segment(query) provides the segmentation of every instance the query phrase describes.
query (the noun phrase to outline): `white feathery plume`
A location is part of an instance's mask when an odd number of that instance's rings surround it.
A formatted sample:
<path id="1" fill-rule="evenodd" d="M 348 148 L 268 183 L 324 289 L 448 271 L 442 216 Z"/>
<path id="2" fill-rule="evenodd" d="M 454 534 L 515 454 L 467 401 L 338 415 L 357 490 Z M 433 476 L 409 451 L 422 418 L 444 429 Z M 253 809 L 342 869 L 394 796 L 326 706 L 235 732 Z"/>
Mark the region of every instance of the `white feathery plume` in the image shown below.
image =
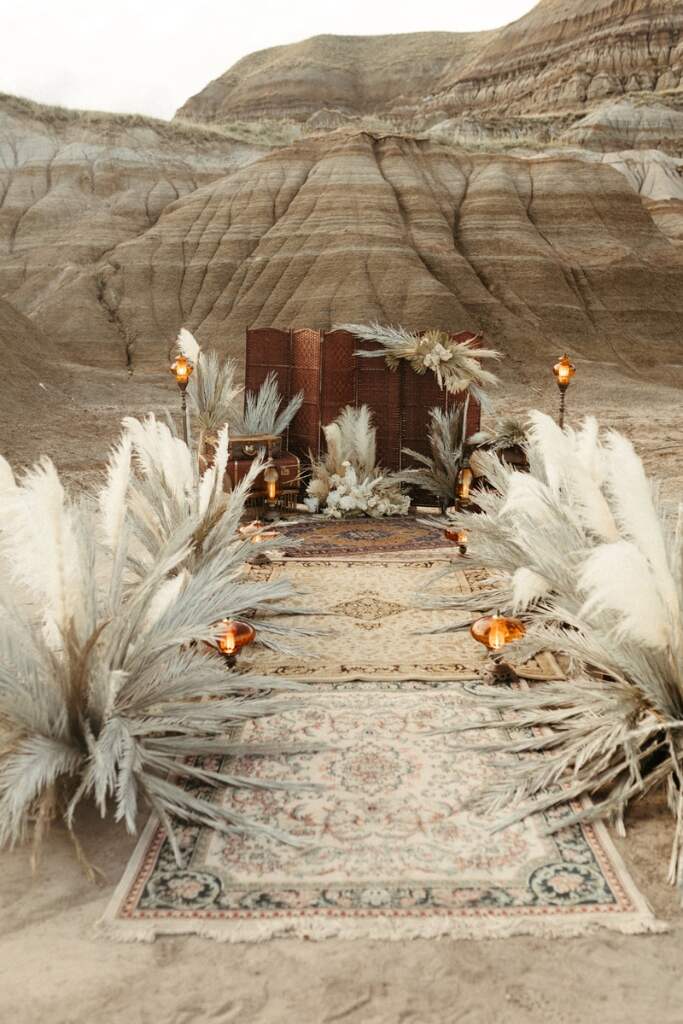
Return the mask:
<path id="1" fill-rule="evenodd" d="M 206 469 L 199 484 L 198 495 L 198 510 L 200 515 L 204 516 L 208 509 L 214 494 L 216 479 L 216 467 L 215 464 Z"/>
<path id="2" fill-rule="evenodd" d="M 143 625 L 143 633 L 153 627 L 177 599 L 182 592 L 189 577 L 189 573 L 183 569 L 174 576 L 162 583 L 151 600 Z"/>
<path id="3" fill-rule="evenodd" d="M 107 482 L 98 495 L 98 501 L 103 534 L 105 542 L 111 551 L 116 550 L 126 516 L 127 504 L 126 498 L 131 474 L 132 440 L 129 434 L 124 433 L 120 441 L 111 451 L 107 467 Z"/>
<path id="4" fill-rule="evenodd" d="M 501 515 L 515 515 L 521 512 L 532 518 L 541 519 L 547 515 L 548 503 L 551 497 L 545 484 L 541 481 L 527 474 L 515 473 L 510 476 L 507 493 L 500 511 Z"/>
<path id="5" fill-rule="evenodd" d="M 218 432 L 217 445 L 214 459 L 214 463 L 216 470 L 216 488 L 222 492 L 225 475 L 227 469 L 229 450 L 229 430 L 226 423 L 223 428 Z"/>
<path id="6" fill-rule="evenodd" d="M 529 425 L 528 435 L 530 443 L 534 446 L 542 457 L 549 487 L 556 495 L 559 491 L 562 478 L 564 465 L 571 451 L 569 437 L 555 422 L 552 418 L 538 411 L 534 410 L 529 413 Z"/>
<path id="7" fill-rule="evenodd" d="M 515 571 L 512 577 L 512 606 L 515 613 L 527 610 L 530 606 L 550 593 L 552 588 L 550 583 L 538 573 L 525 567 L 521 567 Z"/>
<path id="8" fill-rule="evenodd" d="M 342 442 L 342 434 L 338 424 L 336 421 L 323 427 L 330 464 L 334 467 L 334 471 L 338 471 L 341 467 L 344 457 Z"/>
<path id="9" fill-rule="evenodd" d="M 4 498 L 3 506 L 5 537 L 2 547 L 14 578 L 23 584 L 42 605 L 46 628 L 52 640 L 56 640 L 56 631 L 65 631 L 71 617 L 82 610 L 80 596 L 83 590 L 82 568 L 79 547 L 75 533 L 73 511 L 67 507 L 65 494 L 54 464 L 46 458 L 25 474 L 19 488 Z"/>
<path id="10" fill-rule="evenodd" d="M 124 429 L 131 437 L 135 456 L 139 460 L 145 475 L 152 476 L 155 471 L 160 471 L 170 490 L 179 500 L 183 500 L 194 485 L 193 458 L 189 447 L 181 440 L 173 435 L 166 424 L 157 421 L 154 414 L 150 414 L 142 422 L 129 416 L 123 420 Z"/>
<path id="11" fill-rule="evenodd" d="M 606 448 L 607 452 L 608 486 L 614 512 L 622 534 L 632 541 L 642 553 L 651 567 L 656 579 L 657 587 L 669 611 L 669 617 L 676 622 L 681 621 L 681 610 L 677 588 L 672 575 L 662 523 L 655 504 L 652 487 L 645 473 L 644 467 L 629 440 L 615 432 L 610 432 L 607 437 Z"/>
<path id="12" fill-rule="evenodd" d="M 627 540 L 611 544 L 601 545 L 588 556 L 580 572 L 579 588 L 587 597 L 580 614 L 589 621 L 593 614 L 613 613 L 617 617 L 613 631 L 618 638 L 628 638 L 657 649 L 665 648 L 671 642 L 671 619 L 668 608 L 658 587 L 656 579 L 645 557 L 635 545 Z"/>
<path id="13" fill-rule="evenodd" d="M 177 337 L 177 347 L 180 354 L 183 355 L 195 366 L 197 365 L 201 356 L 201 349 L 195 338 L 190 331 L 185 328 L 181 328 Z"/>
<path id="14" fill-rule="evenodd" d="M 13 471 L 8 461 L 0 454 L 0 496 L 6 492 L 14 491 L 16 488 L 16 483 Z"/>

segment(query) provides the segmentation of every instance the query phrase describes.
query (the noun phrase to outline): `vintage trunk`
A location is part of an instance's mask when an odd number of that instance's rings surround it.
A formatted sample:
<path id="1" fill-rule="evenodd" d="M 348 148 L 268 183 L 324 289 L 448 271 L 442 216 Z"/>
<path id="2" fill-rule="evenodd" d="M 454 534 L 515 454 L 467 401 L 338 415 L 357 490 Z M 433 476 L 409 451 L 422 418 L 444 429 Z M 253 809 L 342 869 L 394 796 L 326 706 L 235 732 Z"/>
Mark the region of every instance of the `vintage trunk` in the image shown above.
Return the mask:
<path id="1" fill-rule="evenodd" d="M 277 373 L 281 392 L 287 399 L 300 390 L 304 392 L 304 403 L 290 426 L 285 446 L 304 459 L 310 450 L 318 456 L 324 445 L 322 427 L 336 418 L 344 406 L 367 404 L 373 412 L 377 431 L 378 463 L 387 468 L 397 470 L 410 465 L 411 460 L 400 452 L 404 446 L 425 454 L 429 453 L 427 435 L 430 408 L 437 406 L 445 409 L 464 400 L 462 395 L 450 395 L 440 388 L 434 375 L 430 371 L 420 375 L 403 362 L 396 371 L 389 370 L 383 357 L 373 358 L 361 357 L 354 354 L 360 347 L 365 349 L 380 348 L 376 342 L 363 342 L 348 332 L 340 330 L 325 332 L 307 329 L 285 331 L 268 328 L 247 330 L 245 386 L 248 390 L 257 390 L 271 370 Z M 480 404 L 472 399 L 469 409 L 467 431 L 468 438 L 480 428 Z M 470 331 L 451 335 L 458 340 L 472 339 Z"/>
<path id="2" fill-rule="evenodd" d="M 288 511 L 295 511 L 299 491 L 300 473 L 300 460 L 290 452 L 283 451 L 280 455 L 272 459 L 273 465 L 277 468 L 279 475 L 279 499 L 282 507 Z M 228 462 L 226 474 L 234 488 L 250 470 L 252 463 L 252 458 L 231 458 Z M 246 504 L 251 508 L 262 508 L 265 504 L 266 486 L 262 471 L 257 477 Z"/>

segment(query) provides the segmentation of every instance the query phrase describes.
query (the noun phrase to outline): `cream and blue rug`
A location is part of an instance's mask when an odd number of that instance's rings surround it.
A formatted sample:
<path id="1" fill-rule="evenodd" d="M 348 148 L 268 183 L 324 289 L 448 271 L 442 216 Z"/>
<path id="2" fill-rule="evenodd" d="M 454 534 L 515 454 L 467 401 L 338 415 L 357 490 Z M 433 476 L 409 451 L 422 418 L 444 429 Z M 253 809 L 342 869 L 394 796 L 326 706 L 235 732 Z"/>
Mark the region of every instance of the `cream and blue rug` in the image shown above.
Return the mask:
<path id="1" fill-rule="evenodd" d="M 421 566 L 387 566 L 381 579 L 355 565 L 336 586 L 328 564 L 299 565 L 314 593 L 322 587 L 345 629 L 330 663 L 283 661 L 283 667 L 306 677 L 309 685 L 286 714 L 247 724 L 245 739 L 259 744 L 300 741 L 325 747 L 315 754 L 243 758 L 230 769 L 254 779 L 316 783 L 317 790 L 217 790 L 212 797 L 245 815 L 286 831 L 308 844 L 302 849 L 264 838 L 231 837 L 190 825 L 180 831 L 186 866 L 178 869 L 163 833 L 154 819 L 148 824 L 103 922 L 104 933 L 118 939 L 151 940 L 157 935 L 194 933 L 224 941 L 258 941 L 284 935 L 315 939 L 368 937 L 387 939 L 445 936 L 474 939 L 530 934 L 549 937 L 583 935 L 599 927 L 634 933 L 659 929 L 602 826 L 577 826 L 548 838 L 543 817 L 525 821 L 497 834 L 470 806 L 471 793 L 507 765 L 480 749 L 458 753 L 456 735 L 442 733 L 483 713 L 475 698 L 485 659 L 467 635 L 414 639 L 410 634 L 410 597 L 420 577 Z M 337 672 L 340 651 L 345 653 L 351 672 Z M 376 588 L 377 602 L 367 604 L 367 588 Z M 272 655 L 264 653 L 262 668 L 270 672 Z M 468 745 L 485 741 L 473 732 Z"/>

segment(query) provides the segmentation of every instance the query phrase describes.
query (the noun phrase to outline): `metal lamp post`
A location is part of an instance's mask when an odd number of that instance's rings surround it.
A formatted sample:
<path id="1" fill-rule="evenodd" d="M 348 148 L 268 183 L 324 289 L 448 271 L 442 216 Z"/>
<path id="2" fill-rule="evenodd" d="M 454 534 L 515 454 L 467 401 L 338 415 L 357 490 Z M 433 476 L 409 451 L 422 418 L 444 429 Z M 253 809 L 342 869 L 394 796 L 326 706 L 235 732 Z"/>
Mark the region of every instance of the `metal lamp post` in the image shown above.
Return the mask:
<path id="1" fill-rule="evenodd" d="M 186 445 L 189 444 L 188 433 L 187 414 L 186 393 L 190 377 L 194 369 L 193 364 L 183 355 L 177 357 L 170 369 L 174 376 L 177 384 L 181 393 L 181 404 L 182 414 L 183 436 Z"/>
<path id="2" fill-rule="evenodd" d="M 553 371 L 560 393 L 559 426 L 564 428 L 565 408 L 566 392 L 576 371 L 575 367 L 571 362 L 566 352 L 558 363 L 553 367 Z"/>

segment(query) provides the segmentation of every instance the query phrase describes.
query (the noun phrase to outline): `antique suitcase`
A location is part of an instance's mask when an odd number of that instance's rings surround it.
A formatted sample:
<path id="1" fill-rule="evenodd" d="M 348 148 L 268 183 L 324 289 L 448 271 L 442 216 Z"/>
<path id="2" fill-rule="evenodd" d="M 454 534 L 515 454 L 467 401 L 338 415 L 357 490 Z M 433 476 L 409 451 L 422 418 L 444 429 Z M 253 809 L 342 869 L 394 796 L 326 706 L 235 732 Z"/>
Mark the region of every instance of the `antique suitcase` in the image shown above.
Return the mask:
<path id="1" fill-rule="evenodd" d="M 405 446 L 427 455 L 428 450 L 427 433 L 430 409 L 436 405 L 445 409 L 464 400 L 464 396 L 452 395 L 441 389 L 432 373 L 418 374 L 404 363 L 395 371 L 389 370 L 383 358 L 365 358 L 354 355 L 357 349 L 379 347 L 375 342 L 363 342 L 346 331 L 282 330 L 265 328 L 247 330 L 245 385 L 250 390 L 257 389 L 270 371 L 276 372 L 281 392 L 287 399 L 301 389 L 304 393 L 303 405 L 289 428 L 286 447 L 304 459 L 310 450 L 318 456 L 324 446 L 322 427 L 334 419 L 345 405 L 367 404 L 373 411 L 376 425 L 378 462 L 387 468 L 397 470 L 411 464 L 401 450 Z M 477 400 L 471 400 L 468 414 L 467 437 L 476 432 L 480 424 L 480 408 Z M 461 332 L 451 336 L 461 340 L 476 338 L 471 332 Z"/>
<path id="2" fill-rule="evenodd" d="M 286 511 L 295 511 L 299 492 L 300 474 L 300 460 L 290 452 L 284 451 L 278 456 L 271 459 L 279 474 L 279 499 L 281 507 Z M 231 458 L 228 463 L 226 472 L 231 486 L 235 486 L 250 470 L 253 458 Z M 265 503 L 266 487 L 262 471 L 256 479 L 249 497 L 246 503 L 249 508 L 262 508 Z"/>
<path id="3" fill-rule="evenodd" d="M 250 436 L 229 436 L 229 456 L 230 460 L 252 459 L 261 453 L 267 458 L 272 459 L 277 458 L 282 453 L 282 439 L 280 435 L 268 435 L 263 434 Z"/>

